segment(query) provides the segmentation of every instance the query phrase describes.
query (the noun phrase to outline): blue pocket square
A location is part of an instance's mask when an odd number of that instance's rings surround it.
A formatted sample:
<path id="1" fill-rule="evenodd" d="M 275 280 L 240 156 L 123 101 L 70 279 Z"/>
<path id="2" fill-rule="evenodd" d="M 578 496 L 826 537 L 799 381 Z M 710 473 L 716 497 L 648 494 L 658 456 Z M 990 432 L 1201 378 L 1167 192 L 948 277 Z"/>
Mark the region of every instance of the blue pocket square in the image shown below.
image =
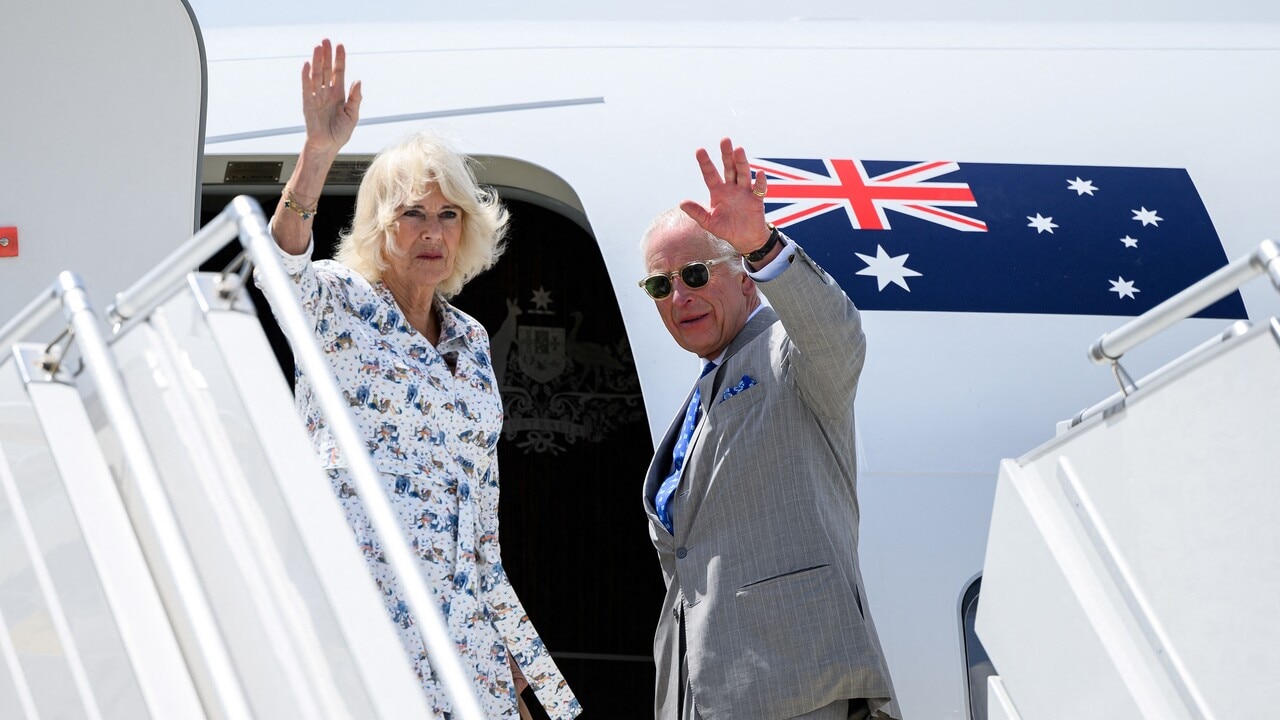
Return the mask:
<path id="1" fill-rule="evenodd" d="M 721 397 L 720 403 L 756 385 L 758 382 L 748 375 L 744 375 L 735 385 L 724 390 Z"/>

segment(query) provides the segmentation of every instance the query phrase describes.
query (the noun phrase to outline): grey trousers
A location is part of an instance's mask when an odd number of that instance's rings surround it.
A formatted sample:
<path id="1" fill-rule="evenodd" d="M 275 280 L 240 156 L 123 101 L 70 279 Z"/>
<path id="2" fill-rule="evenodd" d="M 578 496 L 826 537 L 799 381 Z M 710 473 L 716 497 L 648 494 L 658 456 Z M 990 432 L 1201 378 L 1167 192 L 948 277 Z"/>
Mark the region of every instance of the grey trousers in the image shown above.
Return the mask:
<path id="1" fill-rule="evenodd" d="M 796 717 L 789 720 L 865 720 L 870 717 L 867 710 L 865 701 L 860 700 L 854 703 L 844 699 Z M 686 677 L 683 701 L 680 717 L 685 720 L 700 720 L 702 716 L 698 712 Z"/>

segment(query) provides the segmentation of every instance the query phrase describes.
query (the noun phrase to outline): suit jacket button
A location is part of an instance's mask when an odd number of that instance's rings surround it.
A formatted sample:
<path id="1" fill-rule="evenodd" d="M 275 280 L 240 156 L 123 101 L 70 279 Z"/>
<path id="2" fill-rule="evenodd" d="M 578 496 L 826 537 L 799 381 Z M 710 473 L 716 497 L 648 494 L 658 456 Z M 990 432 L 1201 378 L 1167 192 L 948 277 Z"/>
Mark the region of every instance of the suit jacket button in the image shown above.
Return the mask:
<path id="1" fill-rule="evenodd" d="M 676 549 L 676 555 L 678 559 L 683 559 L 687 556 L 688 552 L 686 547 L 682 546 Z"/>

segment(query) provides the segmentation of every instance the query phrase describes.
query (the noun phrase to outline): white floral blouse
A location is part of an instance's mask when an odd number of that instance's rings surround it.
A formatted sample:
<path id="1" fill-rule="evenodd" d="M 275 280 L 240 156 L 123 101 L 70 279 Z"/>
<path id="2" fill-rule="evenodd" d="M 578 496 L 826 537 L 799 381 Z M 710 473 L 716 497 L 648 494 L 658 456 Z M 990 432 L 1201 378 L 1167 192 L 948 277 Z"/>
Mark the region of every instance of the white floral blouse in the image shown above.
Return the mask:
<path id="1" fill-rule="evenodd" d="M 433 302 L 441 321 L 441 339 L 436 347 L 407 323 L 386 285 L 370 282 L 344 265 L 328 260 L 310 262 L 310 248 L 304 256 L 281 255 L 385 484 L 385 490 L 445 614 L 454 640 L 487 718 L 517 718 L 515 689 L 506 657 L 509 650 L 551 719 L 575 718 L 581 707 L 548 653 L 510 583 L 501 562 L 498 535 L 498 482 L 497 443 L 503 420 L 502 402 L 492 373 L 488 334 L 478 322 L 437 296 Z M 435 683 L 420 635 L 348 474 L 347 465 L 321 412 L 308 378 L 298 373 L 295 399 L 312 441 L 331 480 L 406 649 L 438 714 L 450 709 L 443 687 Z"/>

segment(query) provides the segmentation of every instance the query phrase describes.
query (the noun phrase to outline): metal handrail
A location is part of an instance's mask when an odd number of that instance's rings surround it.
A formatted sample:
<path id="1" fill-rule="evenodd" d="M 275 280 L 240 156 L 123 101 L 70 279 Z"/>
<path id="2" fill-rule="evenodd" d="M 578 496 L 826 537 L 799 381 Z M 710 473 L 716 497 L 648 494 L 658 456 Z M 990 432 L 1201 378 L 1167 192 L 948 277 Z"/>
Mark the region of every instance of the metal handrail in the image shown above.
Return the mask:
<path id="1" fill-rule="evenodd" d="M 1246 334 L 1252 328 L 1252 324 L 1245 320 L 1237 320 L 1228 327 L 1181 356 L 1131 384 L 1134 391 L 1139 387 L 1150 388 L 1153 384 L 1187 366 L 1210 350 L 1219 346 L 1228 341 Z M 1069 427 L 1075 427 L 1090 418 L 1103 413 L 1123 402 L 1132 391 L 1125 389 L 1077 413 L 1069 422 Z"/>
<path id="2" fill-rule="evenodd" d="M 1280 291 L 1280 246 L 1270 239 L 1264 241 L 1250 254 L 1235 260 L 1161 303 L 1117 329 L 1103 335 L 1090 346 L 1088 353 L 1091 360 L 1097 364 L 1115 363 L 1127 352 L 1180 320 L 1191 316 L 1230 294 L 1250 280 L 1262 274 L 1268 274 L 1275 288 Z"/>
<path id="3" fill-rule="evenodd" d="M 133 480 L 135 492 L 131 495 L 142 507 L 150 523 L 134 523 L 140 544 L 155 569 L 157 587 L 168 602 L 170 620 L 179 636 L 187 639 L 203 653 L 199 658 L 187 655 L 196 685 L 208 712 L 214 717 L 233 718 L 251 717 L 251 711 L 199 579 L 195 566 L 169 502 L 141 428 L 81 280 L 74 273 L 62 272 L 53 287 L 54 296 L 60 300 L 72 330 L 86 370 L 93 382 L 104 412 L 116 435 Z M 172 608 L 182 608 L 186 613 L 176 613 Z"/>
<path id="4" fill-rule="evenodd" d="M 192 271 L 236 237 L 240 230 L 239 217 L 236 213 L 223 210 L 199 231 L 127 289 L 118 293 L 105 312 L 108 322 L 117 329 L 127 320 L 145 315 L 167 296 Z"/>
<path id="5" fill-rule="evenodd" d="M 402 532 L 380 478 L 334 376 L 304 314 L 259 204 L 251 196 L 238 196 L 202 230 L 131 287 L 118 294 L 108 313 L 114 324 L 120 324 L 154 307 L 190 272 L 238 234 L 241 245 L 257 267 L 259 282 L 293 348 L 296 362 L 311 381 L 316 399 L 329 421 L 329 427 L 350 466 L 351 476 L 370 520 L 383 545 L 389 563 L 402 583 L 408 604 L 424 642 L 434 674 L 441 680 L 455 717 L 467 720 L 483 720 L 484 713 L 464 672 L 439 607 Z"/>

